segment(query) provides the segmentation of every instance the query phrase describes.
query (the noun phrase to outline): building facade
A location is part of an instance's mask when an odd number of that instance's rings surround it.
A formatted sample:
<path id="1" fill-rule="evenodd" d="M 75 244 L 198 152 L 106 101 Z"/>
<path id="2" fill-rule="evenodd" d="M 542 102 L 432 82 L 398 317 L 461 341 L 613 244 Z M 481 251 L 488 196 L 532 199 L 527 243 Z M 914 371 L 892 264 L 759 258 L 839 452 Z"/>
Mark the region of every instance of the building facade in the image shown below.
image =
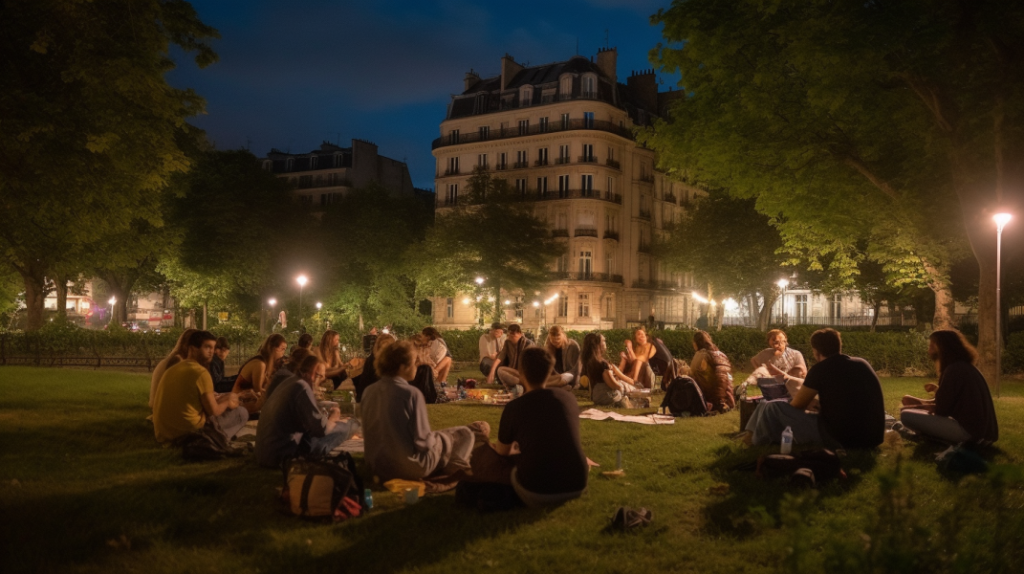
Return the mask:
<path id="1" fill-rule="evenodd" d="M 381 185 L 395 195 L 413 195 L 413 187 L 407 163 L 379 155 L 377 145 L 353 138 L 351 147 L 344 148 L 328 142 L 321 143 L 320 149 L 301 154 L 292 154 L 273 149 L 262 161 L 263 169 L 289 181 L 294 186 L 296 197 L 302 203 L 322 210 L 354 188 L 362 188 L 374 183 Z"/>
<path id="2" fill-rule="evenodd" d="M 618 83 L 615 48 L 601 50 L 592 60 L 577 55 L 568 61 L 533 67 L 520 66 L 511 56 L 502 57 L 500 75 L 484 79 L 472 71 L 466 75 L 463 93 L 454 96 L 433 146 L 437 169 L 435 181 L 437 215 L 465 200 L 468 181 L 477 167 L 506 180 L 531 204 L 535 216 L 546 222 L 552 236 L 561 239 L 565 252 L 550 265 L 551 280 L 542 293 L 509 293 L 500 304 L 506 308 L 506 319 L 523 323 L 528 329 L 559 322 L 574 330 L 620 328 L 653 315 L 658 323 L 691 324 L 697 320 L 697 308 L 690 296 L 690 277 L 680 273 L 669 273 L 651 254 L 651 243 L 668 223 L 675 222 L 698 190 L 657 171 L 655 153 L 637 144 L 632 133 L 635 126 L 647 126 L 679 92 L 658 92 L 653 69 L 631 74 L 626 84 Z M 434 324 L 448 328 L 465 328 L 479 323 L 477 305 L 473 295 L 434 299 Z"/>

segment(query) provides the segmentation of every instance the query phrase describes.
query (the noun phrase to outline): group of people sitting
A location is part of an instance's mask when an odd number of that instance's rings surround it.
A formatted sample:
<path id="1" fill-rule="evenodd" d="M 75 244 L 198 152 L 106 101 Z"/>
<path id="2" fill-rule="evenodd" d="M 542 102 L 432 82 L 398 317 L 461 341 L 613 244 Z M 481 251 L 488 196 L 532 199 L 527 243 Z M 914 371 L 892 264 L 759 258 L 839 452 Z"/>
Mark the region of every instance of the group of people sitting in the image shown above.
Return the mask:
<path id="1" fill-rule="evenodd" d="M 553 326 L 543 347 L 536 347 L 515 323 L 507 329 L 497 323 L 480 338 L 480 370 L 518 395 L 503 410 L 496 443 L 490 441 L 487 422 L 436 430 L 430 428 L 424 391 L 413 383 L 423 371 L 443 381 L 451 367 L 451 355 L 437 330 L 431 327 L 405 341 L 386 333 L 377 335 L 366 363 L 341 360 L 338 332 L 327 331 L 316 348 L 305 335 L 286 358 L 287 344 L 281 334 L 270 335 L 234 377 L 225 377 L 223 362 L 231 348 L 207 331 L 186 329 L 172 352 L 154 369 L 150 399 L 155 436 L 161 443 L 173 443 L 194 432 L 215 432 L 230 440 L 258 412 L 255 455 L 259 465 L 276 468 L 296 454 L 322 458 L 352 436 L 363 433 L 366 463 L 378 479 L 420 480 L 441 474 L 514 492 L 517 499 L 531 506 L 557 503 L 580 495 L 587 485 L 588 464 L 579 441 L 579 408 L 572 392 L 586 376 L 594 404 L 630 408 L 629 394 L 637 388 L 654 385 L 652 342 L 639 328 L 617 364 L 608 360 L 605 337 L 598 332 L 586 334 L 582 349 L 558 326 Z M 760 402 L 746 426 L 751 444 L 775 444 L 788 426 L 796 443 L 848 448 L 871 448 L 881 444 L 885 430 L 885 408 L 880 381 L 867 361 L 843 354 L 840 333 L 824 328 L 810 336 L 815 364 L 809 370 L 800 352 L 790 347 L 784 331 L 771 331 L 768 348 L 751 359 L 755 371 L 762 369 L 787 386 L 788 398 Z M 959 332 L 937 331 L 931 334 L 928 354 L 936 363 L 940 378 L 933 399 L 903 397 L 902 423 L 917 433 L 950 443 L 990 444 L 999 438 L 995 412 L 986 382 L 974 365 L 977 353 Z M 706 382 L 715 380 L 720 353 L 708 334 L 700 330 L 694 337 L 695 355 L 689 366 L 679 365 L 679 374 L 690 372 Z M 334 388 L 360 368 L 354 379 L 362 420 L 343 418 L 336 404 L 323 400 L 322 387 Z"/>
<path id="2" fill-rule="evenodd" d="M 752 367 L 764 369 L 787 387 L 788 397 L 759 403 L 745 427 L 751 444 L 777 444 L 787 426 L 792 431 L 794 444 L 818 444 L 836 448 L 872 448 L 882 443 L 886 429 L 886 413 L 881 384 L 871 365 L 863 359 L 842 354 L 842 335 L 833 329 L 821 329 L 812 334 L 810 340 L 815 363 L 809 370 L 800 352 L 789 347 L 785 333 L 776 329 L 769 334 L 770 347 L 753 358 Z M 998 439 L 998 426 L 991 394 L 984 378 L 975 366 L 977 351 L 958 331 L 940 330 L 930 334 L 928 356 L 935 362 L 939 378 L 938 384 L 927 384 L 924 389 L 935 394 L 933 399 L 903 396 L 900 420 L 905 427 L 921 436 L 949 444 L 989 445 Z"/>

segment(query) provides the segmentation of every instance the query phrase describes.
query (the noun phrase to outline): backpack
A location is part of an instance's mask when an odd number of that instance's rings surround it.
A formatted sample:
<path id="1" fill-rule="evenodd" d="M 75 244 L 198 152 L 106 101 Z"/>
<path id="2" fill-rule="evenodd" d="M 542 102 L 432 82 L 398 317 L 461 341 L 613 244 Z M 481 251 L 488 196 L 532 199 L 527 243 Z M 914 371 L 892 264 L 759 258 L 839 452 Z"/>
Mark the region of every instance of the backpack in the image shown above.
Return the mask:
<path id="1" fill-rule="evenodd" d="M 434 378 L 433 369 L 427 365 L 420 365 L 417 369 L 415 380 L 408 382 L 413 386 L 421 391 L 427 404 L 435 404 L 438 400 L 438 394 L 434 382 Z"/>
<path id="2" fill-rule="evenodd" d="M 284 483 L 281 493 L 281 500 L 288 513 L 304 518 L 339 521 L 360 515 L 364 509 L 362 500 L 364 491 L 361 477 L 356 473 L 354 460 L 348 452 L 342 452 L 339 456 L 325 460 L 316 460 L 299 457 L 290 459 L 283 464 Z"/>
<path id="3" fill-rule="evenodd" d="M 208 417 L 205 425 L 197 431 L 188 434 L 177 440 L 176 444 L 182 447 L 182 455 L 185 460 L 192 461 L 199 461 L 218 460 L 228 457 L 235 457 L 242 456 L 243 450 L 232 447 L 218 424 L 217 419 Z"/>
<path id="4" fill-rule="evenodd" d="M 735 407 L 735 399 L 731 373 L 732 373 L 731 364 L 727 356 L 719 350 L 706 350 L 706 360 L 710 367 L 710 380 L 703 380 L 703 376 L 697 374 L 701 384 L 701 389 L 707 399 L 712 405 L 712 409 L 718 412 L 725 412 Z"/>
<path id="5" fill-rule="evenodd" d="M 660 376 L 664 376 L 672 365 L 673 356 L 661 338 L 655 338 L 651 341 L 656 350 L 654 356 L 649 359 L 648 363 L 655 375 Z"/>
<path id="6" fill-rule="evenodd" d="M 842 468 L 840 459 L 833 451 L 826 449 L 819 449 L 800 452 L 793 455 L 774 454 L 763 456 L 758 460 L 756 474 L 762 478 L 777 478 L 788 477 L 791 483 L 813 487 L 821 483 L 841 478 L 845 479 L 846 475 Z"/>
<path id="7" fill-rule="evenodd" d="M 686 416 L 706 416 L 709 412 L 708 405 L 698 384 L 691 377 L 676 377 L 668 387 L 661 406 L 667 408 L 673 417 Z"/>

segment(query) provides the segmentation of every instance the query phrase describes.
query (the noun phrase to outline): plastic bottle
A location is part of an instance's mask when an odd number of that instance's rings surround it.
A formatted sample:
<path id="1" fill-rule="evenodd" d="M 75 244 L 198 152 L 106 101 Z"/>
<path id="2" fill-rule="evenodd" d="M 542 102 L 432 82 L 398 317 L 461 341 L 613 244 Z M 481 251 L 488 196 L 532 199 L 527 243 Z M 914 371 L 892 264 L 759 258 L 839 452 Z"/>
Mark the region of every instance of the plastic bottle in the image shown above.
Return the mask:
<path id="1" fill-rule="evenodd" d="M 364 499 L 365 505 L 367 509 L 372 509 L 374 504 L 373 497 L 371 489 L 367 488 L 364 491 Z"/>
<path id="2" fill-rule="evenodd" d="M 781 438 L 781 454 L 787 455 L 791 453 L 792 449 L 793 439 L 793 431 L 788 425 L 782 433 Z"/>

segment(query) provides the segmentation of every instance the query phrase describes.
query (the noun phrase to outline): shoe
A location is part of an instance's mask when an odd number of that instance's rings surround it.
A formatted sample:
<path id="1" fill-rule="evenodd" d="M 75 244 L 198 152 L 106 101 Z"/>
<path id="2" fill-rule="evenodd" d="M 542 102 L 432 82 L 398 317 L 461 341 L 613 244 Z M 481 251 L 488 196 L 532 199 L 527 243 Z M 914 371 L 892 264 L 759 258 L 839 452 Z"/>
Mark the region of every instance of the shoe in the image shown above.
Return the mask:
<path id="1" fill-rule="evenodd" d="M 621 530 L 628 530 L 646 526 L 650 524 L 653 516 L 652 511 L 642 507 L 635 509 L 623 506 L 617 509 L 616 513 L 612 520 L 612 527 Z"/>

